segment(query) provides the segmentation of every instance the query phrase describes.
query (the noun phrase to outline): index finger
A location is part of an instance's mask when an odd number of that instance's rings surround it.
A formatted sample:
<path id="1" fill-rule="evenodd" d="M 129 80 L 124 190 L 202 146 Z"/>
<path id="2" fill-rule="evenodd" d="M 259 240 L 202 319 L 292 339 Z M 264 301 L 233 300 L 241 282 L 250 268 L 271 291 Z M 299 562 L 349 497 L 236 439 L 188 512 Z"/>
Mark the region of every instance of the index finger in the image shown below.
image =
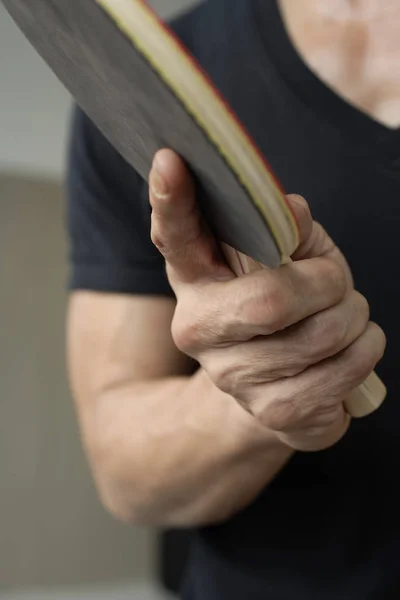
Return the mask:
<path id="1" fill-rule="evenodd" d="M 173 287 L 181 283 L 193 283 L 201 279 L 209 279 L 234 278 L 233 274 L 223 259 L 219 246 L 202 216 L 196 202 L 194 182 L 183 160 L 172 150 L 165 149 L 158 152 L 155 156 L 149 178 L 150 203 L 152 208 L 151 225 L 151 240 L 165 258 L 168 274 Z"/>

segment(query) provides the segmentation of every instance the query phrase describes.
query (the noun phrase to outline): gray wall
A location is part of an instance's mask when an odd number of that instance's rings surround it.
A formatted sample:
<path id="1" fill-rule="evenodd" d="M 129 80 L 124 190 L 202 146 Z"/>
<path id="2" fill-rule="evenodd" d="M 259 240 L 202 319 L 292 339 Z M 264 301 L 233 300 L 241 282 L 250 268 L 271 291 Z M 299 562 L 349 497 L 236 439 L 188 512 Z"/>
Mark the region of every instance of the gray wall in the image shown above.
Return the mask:
<path id="1" fill-rule="evenodd" d="M 128 528 L 114 522 L 99 505 L 81 448 L 65 374 L 64 349 L 64 320 L 66 301 L 66 253 L 63 198 L 59 180 L 62 174 L 70 97 L 21 35 L 0 3 L 0 388 L 0 586 L 40 585 L 135 578 L 146 579 L 152 577 L 155 532 L 148 529 Z M 181 9 L 190 2 L 181 0 L 156 0 L 152 3 L 165 14 Z"/>
<path id="2" fill-rule="evenodd" d="M 0 222 L 0 332 L 0 583 L 7 586 L 62 584 L 122 578 L 147 578 L 152 574 L 152 532 L 143 529 L 125 528 L 114 522 L 99 505 L 82 451 L 66 379 L 64 353 L 64 318 L 66 302 L 65 286 L 66 278 L 64 220 L 62 195 L 59 184 L 2 174 L 0 178 L 1 215 Z"/>

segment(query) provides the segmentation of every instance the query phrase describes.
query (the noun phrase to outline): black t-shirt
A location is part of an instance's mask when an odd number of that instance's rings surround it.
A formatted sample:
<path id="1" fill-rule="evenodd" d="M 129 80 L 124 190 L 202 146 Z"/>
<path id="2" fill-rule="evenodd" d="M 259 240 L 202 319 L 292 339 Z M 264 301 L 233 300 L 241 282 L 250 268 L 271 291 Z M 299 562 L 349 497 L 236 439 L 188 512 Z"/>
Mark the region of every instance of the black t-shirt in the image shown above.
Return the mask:
<path id="1" fill-rule="evenodd" d="M 376 369 L 388 387 L 388 399 L 379 411 L 365 419 L 355 420 L 345 438 L 331 449 L 316 453 L 297 453 L 275 480 L 251 505 L 224 524 L 197 529 L 183 597 L 190 600 L 378 600 L 400 598 L 400 492 L 395 478 L 400 471 L 400 409 L 397 396 L 400 389 L 399 359 L 400 355 L 400 283 L 397 264 L 400 248 L 400 131 L 385 127 L 344 101 L 314 75 L 296 52 L 287 35 L 275 0 L 212 0 L 171 23 L 177 34 L 195 55 L 239 115 L 288 191 L 303 194 L 310 204 L 315 219 L 321 222 L 344 252 L 354 273 L 356 286 L 371 303 L 371 317 L 384 328 L 388 341 L 387 353 Z M 68 174 L 68 221 L 71 244 L 71 289 L 82 288 L 134 294 L 173 295 L 164 272 L 164 262 L 150 241 L 150 214 L 147 185 L 121 158 L 80 110 L 76 110 L 73 123 Z"/>

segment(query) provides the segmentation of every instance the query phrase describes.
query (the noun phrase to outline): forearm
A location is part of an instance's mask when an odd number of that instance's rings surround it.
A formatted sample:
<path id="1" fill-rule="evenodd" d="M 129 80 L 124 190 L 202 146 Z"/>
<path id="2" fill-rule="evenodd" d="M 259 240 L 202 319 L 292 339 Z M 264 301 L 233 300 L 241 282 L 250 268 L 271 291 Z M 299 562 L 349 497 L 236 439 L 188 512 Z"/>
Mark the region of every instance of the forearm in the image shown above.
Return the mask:
<path id="1" fill-rule="evenodd" d="M 281 444 L 276 437 L 260 424 L 231 398 L 218 390 L 201 370 L 195 376 L 164 379 L 143 383 L 132 383 L 116 386 L 100 395 L 82 422 L 94 474 L 104 503 L 115 514 L 124 520 L 168 526 L 190 526 L 222 521 L 248 504 L 275 476 L 291 456 L 291 450 Z"/>

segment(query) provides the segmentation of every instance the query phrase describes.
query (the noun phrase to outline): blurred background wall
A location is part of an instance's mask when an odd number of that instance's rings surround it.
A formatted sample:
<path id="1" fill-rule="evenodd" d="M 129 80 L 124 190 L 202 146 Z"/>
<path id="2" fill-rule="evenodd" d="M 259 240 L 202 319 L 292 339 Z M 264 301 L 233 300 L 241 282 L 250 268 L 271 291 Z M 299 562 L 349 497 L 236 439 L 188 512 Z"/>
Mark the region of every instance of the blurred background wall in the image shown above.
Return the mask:
<path id="1" fill-rule="evenodd" d="M 41 176 L 46 175 L 59 177 L 63 167 L 63 150 L 65 146 L 66 119 L 70 103 L 70 98 L 63 88 L 52 75 L 14 25 L 0 2 L 0 169 L 15 169 Z M 195 0 L 150 0 L 150 4 L 163 16 L 167 18 L 195 4 Z"/>
<path id="2" fill-rule="evenodd" d="M 0 589 L 40 587 L 97 582 L 130 581 L 148 582 L 154 578 L 155 532 L 149 529 L 125 527 L 114 522 L 99 505 L 81 448 L 65 373 L 64 350 L 65 289 L 67 274 L 62 185 L 69 112 L 71 103 L 69 95 L 25 40 L 0 3 L 0 366 Z M 189 0 L 153 0 L 152 5 L 165 17 L 194 3 Z"/>

